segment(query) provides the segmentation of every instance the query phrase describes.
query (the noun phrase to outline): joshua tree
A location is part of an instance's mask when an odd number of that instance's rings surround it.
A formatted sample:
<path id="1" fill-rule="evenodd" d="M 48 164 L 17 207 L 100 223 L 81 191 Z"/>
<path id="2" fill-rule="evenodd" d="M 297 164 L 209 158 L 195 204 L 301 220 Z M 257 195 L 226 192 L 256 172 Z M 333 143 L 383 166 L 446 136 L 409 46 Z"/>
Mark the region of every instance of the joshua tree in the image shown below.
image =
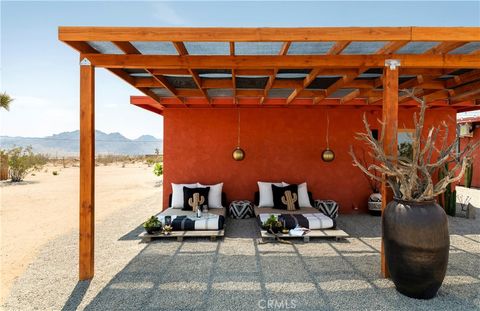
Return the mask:
<path id="1" fill-rule="evenodd" d="M 3 108 L 8 111 L 10 106 L 10 104 L 14 99 L 9 96 L 5 91 L 4 93 L 0 94 L 0 107 Z"/>
<path id="2" fill-rule="evenodd" d="M 415 113 L 413 119 L 414 119 L 415 130 L 412 135 L 412 144 L 411 157 L 400 156 L 396 157 L 385 154 L 384 149 L 384 135 L 386 123 L 381 122 L 381 134 L 377 141 L 373 136 L 365 114 L 363 118 L 366 133 L 357 133 L 356 139 L 364 142 L 372 149 L 368 154 L 379 162 L 367 166 L 359 162 L 351 146 L 350 153 L 353 159 L 353 165 L 359 167 L 367 176 L 379 182 L 387 182 L 396 197 L 400 199 L 412 201 L 421 201 L 430 200 L 443 193 L 449 184 L 457 182 L 464 174 L 467 164 L 467 159 L 480 144 L 480 141 L 467 145 L 461 153 L 456 153 L 457 139 L 448 145 L 448 125 L 443 121 L 439 126 L 430 128 L 425 140 L 422 139 L 424 124 L 425 113 L 427 106 L 425 101 L 415 96 L 413 90 L 404 90 L 410 97 L 420 103 L 420 110 L 419 119 Z M 434 183 L 434 176 L 439 176 L 438 180 Z M 450 165 L 454 165 L 448 170 L 444 169 Z M 439 136 L 443 131 L 443 137 Z"/>

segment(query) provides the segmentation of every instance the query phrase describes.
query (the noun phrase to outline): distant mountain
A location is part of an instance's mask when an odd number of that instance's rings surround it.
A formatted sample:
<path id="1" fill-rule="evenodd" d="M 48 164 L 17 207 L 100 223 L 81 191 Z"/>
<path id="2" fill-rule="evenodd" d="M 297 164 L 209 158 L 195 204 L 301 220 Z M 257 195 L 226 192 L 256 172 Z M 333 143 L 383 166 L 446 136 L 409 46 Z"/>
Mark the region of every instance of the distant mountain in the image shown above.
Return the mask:
<path id="1" fill-rule="evenodd" d="M 18 137 L 0 136 L 0 148 L 5 149 L 9 149 L 15 146 L 32 146 L 34 152 L 60 156 L 69 156 L 78 155 L 79 151 L 79 130 L 70 132 L 64 132 L 41 138 L 31 137 Z M 117 132 L 108 134 L 97 130 L 95 134 L 96 144 L 95 146 L 97 154 L 135 155 L 154 154 L 157 147 L 162 154 L 163 148 L 163 140 L 150 135 L 144 135 L 132 140 L 125 137 L 121 134 Z"/>

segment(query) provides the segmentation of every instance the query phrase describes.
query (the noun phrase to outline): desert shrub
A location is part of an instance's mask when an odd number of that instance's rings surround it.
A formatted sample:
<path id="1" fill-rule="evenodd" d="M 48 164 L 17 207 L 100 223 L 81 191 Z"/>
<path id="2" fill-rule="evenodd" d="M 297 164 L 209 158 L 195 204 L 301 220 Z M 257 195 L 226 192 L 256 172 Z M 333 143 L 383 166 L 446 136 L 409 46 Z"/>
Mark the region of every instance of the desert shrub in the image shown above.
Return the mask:
<path id="1" fill-rule="evenodd" d="M 163 167 L 162 163 L 155 163 L 154 168 L 154 170 L 153 171 L 156 176 L 160 176 L 163 175 Z"/>
<path id="2" fill-rule="evenodd" d="M 58 171 L 52 171 L 52 174 L 55 176 L 59 175 Z"/>
<path id="3" fill-rule="evenodd" d="M 44 156 L 40 155 L 35 155 L 32 150 L 31 146 L 23 148 L 21 147 L 16 147 L 8 151 L 8 156 L 9 172 L 12 182 L 17 182 L 22 181 L 29 172 L 33 169 L 40 169 L 43 165 L 47 163 L 48 159 Z"/>

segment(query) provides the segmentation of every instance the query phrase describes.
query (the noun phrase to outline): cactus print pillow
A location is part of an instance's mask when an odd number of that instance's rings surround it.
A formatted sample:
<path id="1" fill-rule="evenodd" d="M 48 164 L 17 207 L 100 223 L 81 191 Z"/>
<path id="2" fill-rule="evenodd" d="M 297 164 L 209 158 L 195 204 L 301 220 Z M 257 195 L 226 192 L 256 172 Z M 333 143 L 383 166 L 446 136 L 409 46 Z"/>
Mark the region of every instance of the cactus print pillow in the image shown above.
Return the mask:
<path id="1" fill-rule="evenodd" d="M 182 210 L 186 210 L 196 212 L 199 207 L 208 206 L 208 198 L 210 187 L 193 188 L 183 187 L 184 197 L 184 205 Z"/>
<path id="2" fill-rule="evenodd" d="M 298 185 L 292 184 L 293 185 L 283 186 L 285 187 L 272 185 L 273 198 L 274 204 L 274 208 L 281 209 L 289 211 L 293 211 L 300 208 L 298 198 Z"/>

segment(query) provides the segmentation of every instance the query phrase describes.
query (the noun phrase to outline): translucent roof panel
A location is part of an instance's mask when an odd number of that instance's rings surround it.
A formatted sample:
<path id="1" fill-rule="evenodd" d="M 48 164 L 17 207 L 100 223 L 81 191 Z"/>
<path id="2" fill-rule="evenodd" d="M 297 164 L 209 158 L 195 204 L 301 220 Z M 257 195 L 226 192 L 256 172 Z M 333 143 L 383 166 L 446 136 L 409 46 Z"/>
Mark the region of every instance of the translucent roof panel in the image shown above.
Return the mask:
<path id="1" fill-rule="evenodd" d="M 93 48 L 99 52 L 103 54 L 124 54 L 119 48 L 115 46 L 112 42 L 108 41 L 88 41 L 87 43 Z"/>
<path id="2" fill-rule="evenodd" d="M 124 69 L 130 76 L 135 77 L 151 77 L 151 74 L 150 74 L 146 71 L 142 69 L 130 69 L 126 68 L 128 69 Z"/>
<path id="3" fill-rule="evenodd" d="M 154 42 L 132 41 L 132 45 L 143 54 L 148 55 L 178 55 L 177 51 L 171 42 L 157 41 Z"/>
<path id="4" fill-rule="evenodd" d="M 288 50 L 288 55 L 323 55 L 327 53 L 330 49 L 333 46 L 334 42 L 292 42 Z"/>
<path id="5" fill-rule="evenodd" d="M 334 83 L 339 80 L 340 77 L 318 77 L 306 88 L 309 89 L 325 89 L 332 85 Z"/>
<path id="6" fill-rule="evenodd" d="M 235 42 L 235 54 L 238 55 L 277 55 L 279 54 L 283 44 L 282 42 Z"/>
<path id="7" fill-rule="evenodd" d="M 410 42 L 404 46 L 397 51 L 396 54 L 421 54 L 433 47 L 439 44 L 439 42 Z"/>
<path id="8" fill-rule="evenodd" d="M 335 92 L 329 96 L 327 97 L 332 98 L 340 98 L 345 96 L 354 91 L 356 90 L 352 88 L 346 88 L 344 89 L 340 89 Z"/>
<path id="9" fill-rule="evenodd" d="M 165 88 L 150 88 L 151 91 L 157 95 L 161 97 L 171 97 L 173 96 L 172 93 Z"/>
<path id="10" fill-rule="evenodd" d="M 211 97 L 232 97 L 233 95 L 233 90 L 231 89 L 208 89 L 207 92 L 208 96 Z"/>
<path id="11" fill-rule="evenodd" d="M 449 54 L 468 54 L 475 51 L 480 49 L 480 42 L 470 42 L 456 49 L 449 52 Z"/>
<path id="12" fill-rule="evenodd" d="M 357 42 L 352 42 L 345 48 L 341 54 L 372 54 L 384 46 L 387 42 L 377 41 L 373 42 L 369 42 L 355 41 Z"/>
<path id="13" fill-rule="evenodd" d="M 231 78 L 231 70 L 229 69 L 198 69 L 200 70 L 196 70 L 197 74 L 202 78 Z"/>
<path id="14" fill-rule="evenodd" d="M 197 88 L 197 87 L 192 77 L 177 77 L 165 76 L 166 81 L 167 80 L 169 84 L 175 88 L 184 89 L 193 89 Z"/>
<path id="15" fill-rule="evenodd" d="M 230 49 L 229 42 L 184 42 L 185 47 L 190 55 L 230 55 Z"/>
<path id="16" fill-rule="evenodd" d="M 295 90 L 293 89 L 285 89 L 273 88 L 269 90 L 269 94 L 268 95 L 269 97 L 278 98 L 286 98 Z"/>
<path id="17" fill-rule="evenodd" d="M 248 78 L 236 77 L 236 86 L 237 88 L 246 89 L 264 89 L 266 84 L 268 80 L 268 78 Z"/>
<path id="18" fill-rule="evenodd" d="M 309 69 L 282 69 L 278 71 L 276 77 L 279 78 L 297 79 L 301 78 L 305 78 L 309 74 L 311 70 Z"/>

